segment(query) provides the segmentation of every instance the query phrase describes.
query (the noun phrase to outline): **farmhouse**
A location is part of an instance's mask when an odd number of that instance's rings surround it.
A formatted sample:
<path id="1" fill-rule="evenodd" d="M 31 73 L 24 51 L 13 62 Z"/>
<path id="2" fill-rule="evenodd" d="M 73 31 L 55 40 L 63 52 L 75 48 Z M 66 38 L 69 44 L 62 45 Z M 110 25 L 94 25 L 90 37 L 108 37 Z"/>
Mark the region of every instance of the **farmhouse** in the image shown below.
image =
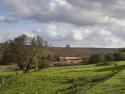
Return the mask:
<path id="1" fill-rule="evenodd" d="M 60 62 L 61 61 L 72 62 L 81 62 L 82 60 L 82 58 L 80 57 L 59 57 Z"/>

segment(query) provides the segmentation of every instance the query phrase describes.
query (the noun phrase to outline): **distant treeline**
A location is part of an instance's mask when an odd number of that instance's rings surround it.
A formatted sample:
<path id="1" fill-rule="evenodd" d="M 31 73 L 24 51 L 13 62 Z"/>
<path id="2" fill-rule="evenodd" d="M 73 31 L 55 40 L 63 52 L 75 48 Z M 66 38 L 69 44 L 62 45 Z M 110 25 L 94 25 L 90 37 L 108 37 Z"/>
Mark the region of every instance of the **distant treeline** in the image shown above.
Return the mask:
<path id="1" fill-rule="evenodd" d="M 111 52 L 107 53 L 109 52 L 103 53 L 101 53 L 93 54 L 88 57 L 82 60 L 84 61 L 81 63 L 88 64 L 93 64 L 102 65 L 107 63 L 105 62 L 112 61 L 124 61 L 125 59 L 125 49 L 122 49 L 117 52 Z"/>

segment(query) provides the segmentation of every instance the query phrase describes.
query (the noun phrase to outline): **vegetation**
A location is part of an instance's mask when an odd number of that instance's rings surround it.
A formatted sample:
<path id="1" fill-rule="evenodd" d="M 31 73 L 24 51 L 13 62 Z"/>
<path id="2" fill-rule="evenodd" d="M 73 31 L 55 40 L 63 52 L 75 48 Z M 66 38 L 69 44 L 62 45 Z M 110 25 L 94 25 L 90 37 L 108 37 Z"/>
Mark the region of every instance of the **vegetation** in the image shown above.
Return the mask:
<path id="1" fill-rule="evenodd" d="M 42 40 L 42 38 L 38 37 L 39 36 L 32 38 L 31 38 L 25 35 L 22 35 L 18 37 L 13 40 L 10 40 L 5 43 L 5 48 L 3 52 L 2 61 L 3 64 L 13 64 L 13 63 L 18 65 L 22 71 L 26 72 L 31 69 L 33 69 L 37 70 L 41 68 L 45 67 L 49 65 L 47 61 L 48 60 L 49 60 L 43 53 L 43 52 L 46 48 L 48 46 L 47 42 Z"/>
<path id="2" fill-rule="evenodd" d="M 90 64 L 96 64 L 100 62 L 103 62 L 104 60 L 103 54 L 93 54 L 89 57 L 88 62 Z"/>
<path id="3" fill-rule="evenodd" d="M 113 53 L 107 53 L 104 55 L 105 61 L 113 61 Z"/>
<path id="4" fill-rule="evenodd" d="M 99 62 L 99 65 L 108 64 L 105 62 L 112 61 L 124 61 L 125 59 L 125 49 L 123 49 L 121 50 L 116 52 L 104 53 L 98 53 L 90 55 L 86 61 L 86 58 L 84 62 L 83 60 L 83 63 L 86 62 L 86 64 L 97 64 L 97 66 Z"/>
<path id="5" fill-rule="evenodd" d="M 118 62 L 119 61 L 115 62 L 109 62 L 109 65 L 107 66 L 96 66 L 95 64 L 85 65 L 76 66 L 60 67 L 56 67 L 40 70 L 42 71 L 37 72 L 33 72 L 24 74 L 20 73 L 12 73 L 13 77 L 12 81 L 11 81 L 6 85 L 2 86 L 2 88 L 0 88 L 0 93 L 3 94 L 46 94 L 124 94 L 125 92 L 125 88 L 124 90 L 125 84 L 124 86 L 125 82 L 124 78 L 125 74 L 125 63 L 124 61 Z M 5 74 L 2 72 L 0 72 L 2 75 L 10 74 L 10 72 Z M 116 64 L 118 65 L 113 65 Z"/>
<path id="6" fill-rule="evenodd" d="M 90 65 L 69 66 L 65 67 L 50 67 L 52 68 L 42 69 L 50 66 L 50 62 L 53 58 L 53 60 L 58 61 L 60 56 L 56 56 L 52 57 L 50 55 L 46 55 L 44 52 L 48 46 L 48 43 L 41 38 L 37 36 L 38 37 L 31 38 L 25 35 L 22 35 L 12 40 L 7 41 L 4 45 L 4 49 L 0 48 L 0 63 L 3 64 L 8 64 L 5 66 L 0 66 L 0 93 L 3 94 L 56 94 L 125 94 L 124 83 L 125 85 L 124 75 L 125 77 L 125 61 L 121 61 L 125 59 L 125 49 L 120 50 L 119 52 L 103 53 L 93 54 L 83 59 L 83 62 Z M 40 70 L 38 71 L 30 71 L 28 70 Z M 19 71 L 23 69 L 23 72 Z M 69 47 L 69 45 L 66 46 Z M 12 65 L 7 65 L 10 64 Z"/>

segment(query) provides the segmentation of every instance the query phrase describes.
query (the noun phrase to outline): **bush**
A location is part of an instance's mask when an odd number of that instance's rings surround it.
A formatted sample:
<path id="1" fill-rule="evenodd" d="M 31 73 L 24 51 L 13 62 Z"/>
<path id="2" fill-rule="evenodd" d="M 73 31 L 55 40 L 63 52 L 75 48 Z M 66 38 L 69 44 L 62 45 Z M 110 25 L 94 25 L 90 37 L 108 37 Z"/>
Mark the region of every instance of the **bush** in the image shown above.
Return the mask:
<path id="1" fill-rule="evenodd" d="M 83 64 L 87 64 L 89 60 L 89 57 L 86 57 L 81 60 L 83 61 L 79 63 Z"/>
<path id="2" fill-rule="evenodd" d="M 104 60 L 104 55 L 102 54 L 94 54 L 90 56 L 88 62 L 90 64 L 95 64 L 101 62 L 105 61 Z"/>
<path id="3" fill-rule="evenodd" d="M 105 61 L 112 61 L 113 59 L 113 53 L 107 53 L 103 56 L 105 57 Z"/>
<path id="4" fill-rule="evenodd" d="M 107 62 L 99 62 L 101 63 L 97 63 L 96 66 L 105 66 L 110 64 Z"/>
<path id="5" fill-rule="evenodd" d="M 117 61 L 121 60 L 125 60 L 125 52 L 115 52 L 113 55 L 114 60 Z"/>
<path id="6" fill-rule="evenodd" d="M 41 59 L 39 62 L 39 66 L 38 64 L 39 68 L 39 69 L 46 68 L 50 66 L 50 60 L 46 59 Z"/>

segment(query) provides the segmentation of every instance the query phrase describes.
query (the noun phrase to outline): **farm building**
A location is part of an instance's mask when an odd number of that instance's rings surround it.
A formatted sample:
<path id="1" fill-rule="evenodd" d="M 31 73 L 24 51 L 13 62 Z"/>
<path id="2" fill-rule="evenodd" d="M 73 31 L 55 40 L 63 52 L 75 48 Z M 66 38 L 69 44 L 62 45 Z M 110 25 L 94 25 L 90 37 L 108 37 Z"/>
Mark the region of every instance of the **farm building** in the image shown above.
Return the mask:
<path id="1" fill-rule="evenodd" d="M 80 57 L 59 57 L 59 61 L 63 61 L 70 62 L 81 62 L 82 60 L 82 58 Z"/>

